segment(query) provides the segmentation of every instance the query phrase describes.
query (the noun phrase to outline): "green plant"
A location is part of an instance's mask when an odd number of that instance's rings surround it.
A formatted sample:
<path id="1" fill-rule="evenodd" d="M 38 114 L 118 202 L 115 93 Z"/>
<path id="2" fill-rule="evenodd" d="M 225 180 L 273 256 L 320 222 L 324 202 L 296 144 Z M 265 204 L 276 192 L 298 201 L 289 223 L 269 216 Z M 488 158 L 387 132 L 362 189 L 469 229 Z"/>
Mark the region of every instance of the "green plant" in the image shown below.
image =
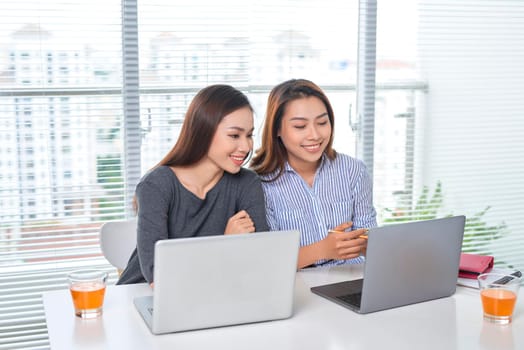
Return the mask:
<path id="1" fill-rule="evenodd" d="M 422 192 L 413 208 L 403 207 L 392 210 L 387 208 L 383 209 L 391 215 L 384 219 L 384 223 L 398 223 L 402 222 L 426 220 L 437 218 L 438 213 L 443 203 L 442 188 L 440 181 L 436 184 L 435 190 L 431 196 L 429 194 L 429 188 L 425 185 Z"/>
<path id="2" fill-rule="evenodd" d="M 465 228 L 462 251 L 472 253 L 493 254 L 489 249 L 489 244 L 507 235 L 509 231 L 506 224 L 503 222 L 497 225 L 488 225 L 483 218 L 491 207 L 487 206 L 486 208 L 466 218 Z M 422 192 L 413 208 L 403 207 L 392 210 L 388 208 L 384 209 L 386 213 L 383 223 L 387 224 L 434 219 L 438 217 L 441 211 L 443 200 L 442 183 L 438 181 L 432 194 L 426 185 L 422 190 Z M 448 214 L 440 216 L 451 216 L 454 214 Z"/>
<path id="3" fill-rule="evenodd" d="M 105 191 L 104 195 L 95 199 L 96 204 L 99 210 L 100 216 L 99 220 L 114 220 L 121 219 L 124 214 L 124 207 L 122 203 L 124 200 L 124 191 L 123 166 L 120 158 L 117 154 L 116 156 L 97 157 L 97 182 Z"/>
<path id="4" fill-rule="evenodd" d="M 485 209 L 466 219 L 465 231 L 463 241 L 463 251 L 468 252 L 481 252 L 485 254 L 491 254 L 493 253 L 487 250 L 489 244 L 494 241 L 499 239 L 507 235 L 509 231 L 506 224 L 503 222 L 497 225 L 489 225 L 482 219 L 486 213 L 491 208 L 488 205 Z"/>

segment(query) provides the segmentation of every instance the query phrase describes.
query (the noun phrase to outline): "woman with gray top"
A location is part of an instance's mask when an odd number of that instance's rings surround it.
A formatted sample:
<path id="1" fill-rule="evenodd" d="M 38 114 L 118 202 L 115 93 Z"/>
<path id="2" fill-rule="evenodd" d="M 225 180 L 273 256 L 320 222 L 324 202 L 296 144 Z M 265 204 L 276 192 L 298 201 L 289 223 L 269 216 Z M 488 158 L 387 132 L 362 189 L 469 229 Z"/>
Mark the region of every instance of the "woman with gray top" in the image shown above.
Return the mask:
<path id="1" fill-rule="evenodd" d="M 166 239 L 255 232 L 268 230 L 261 182 L 256 174 L 243 166 L 250 156 L 253 148 L 253 110 L 247 98 L 243 93 L 228 85 L 212 85 L 201 90 L 192 101 L 186 114 L 179 138 L 169 153 L 151 170 L 141 179 L 136 189 L 136 202 L 138 219 L 137 230 L 137 246 L 130 259 L 117 284 L 127 284 L 144 282 L 153 283 L 154 245 L 159 240 Z"/>

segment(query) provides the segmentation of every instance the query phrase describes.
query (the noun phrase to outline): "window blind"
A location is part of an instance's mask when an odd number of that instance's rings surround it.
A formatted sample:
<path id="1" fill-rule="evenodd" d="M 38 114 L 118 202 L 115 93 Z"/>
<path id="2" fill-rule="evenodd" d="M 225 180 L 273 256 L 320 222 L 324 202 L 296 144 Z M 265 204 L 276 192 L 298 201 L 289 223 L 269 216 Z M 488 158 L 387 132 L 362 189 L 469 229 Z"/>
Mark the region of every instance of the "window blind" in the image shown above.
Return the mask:
<path id="1" fill-rule="evenodd" d="M 376 203 L 380 208 L 381 222 L 385 223 L 432 218 L 438 216 L 466 214 L 467 220 L 463 251 L 494 255 L 496 264 L 501 267 L 524 269 L 524 221 L 521 214 L 524 201 L 523 163 L 519 161 L 524 145 L 524 121 L 522 117 L 524 110 L 524 68 L 521 63 L 524 57 L 524 4 L 513 1 L 470 0 L 449 1 L 432 0 L 405 1 L 401 15 L 396 9 L 397 4 L 386 1 L 378 1 L 377 38 L 377 86 L 410 81 L 411 87 L 400 94 L 385 94 L 378 92 L 376 101 L 375 184 Z"/>
<path id="2" fill-rule="evenodd" d="M 356 152 L 355 152 L 367 167 L 370 176 L 373 176 L 374 158 L 375 130 L 375 93 L 376 83 L 375 79 L 376 63 L 376 33 L 377 3 L 373 0 L 365 0 L 361 2 L 361 7 L 359 12 L 360 30 L 359 29 L 358 72 L 357 109 L 358 119 L 358 140 Z"/>
<path id="3" fill-rule="evenodd" d="M 308 78 L 323 86 L 329 93 L 340 121 L 337 131 L 340 141 L 336 146 L 347 152 L 354 152 L 354 137 L 349 124 L 350 111 L 355 99 L 358 19 L 358 1 L 333 0 L 323 3 L 293 0 L 280 1 L 272 0 L 263 2 L 232 0 L 218 3 L 210 1 L 172 1 L 155 0 L 138 3 L 138 25 L 140 52 L 140 102 L 142 126 L 142 172 L 147 171 L 171 148 L 178 136 L 187 105 L 198 90 L 204 86 L 216 83 L 228 83 L 244 91 L 249 97 L 255 109 L 255 148 L 258 144 L 268 92 L 277 83 L 293 78 Z M 353 141 L 347 142 L 349 136 Z"/>
<path id="4" fill-rule="evenodd" d="M 106 221 L 125 219 L 132 215 L 130 200 L 139 177 L 158 161 L 175 142 L 188 104 L 197 90 L 210 83 L 229 83 L 247 92 L 255 108 L 257 131 L 261 127 L 267 94 L 274 85 L 286 79 L 304 77 L 315 81 L 326 89 L 335 107 L 337 118 L 337 149 L 352 153 L 355 142 L 349 121 L 355 102 L 358 3 L 337 0 L 321 3 L 310 1 L 270 1 L 262 4 L 251 1 L 227 1 L 219 4 L 209 1 L 151 1 L 138 3 L 134 0 L 87 3 L 77 0 L 38 2 L 21 0 L 0 3 L 0 11 L 5 18 L 0 25 L 0 244 L 0 349 L 49 348 L 41 297 L 43 291 L 66 287 L 65 276 L 71 270 L 84 267 L 100 268 L 111 272 L 111 283 L 117 275 L 100 254 L 97 229 Z"/>
<path id="5" fill-rule="evenodd" d="M 356 108 L 358 25 L 373 23 L 374 12 L 358 14 L 358 3 L 334 0 L 322 3 L 296 0 L 263 2 L 229 1 L 225 3 L 172 1 L 104 1 L 104 13 L 79 1 L 35 3 L 22 0 L 0 4 L 0 10 L 5 18 L 0 25 L 0 262 L 2 266 L 0 294 L 0 349 L 48 347 L 40 292 L 65 286 L 65 274 L 72 269 L 87 266 L 112 270 L 100 254 L 97 235 L 101 223 L 131 216 L 129 201 L 139 177 L 159 160 L 176 140 L 188 102 L 202 86 L 219 82 L 233 84 L 246 92 L 255 106 L 257 132 L 261 126 L 268 91 L 277 83 L 290 78 L 306 77 L 322 85 L 333 103 L 336 115 L 335 146 L 339 151 L 366 158 L 356 143 L 366 144 L 364 132 Z M 364 50 L 361 73 L 371 88 L 376 74 L 372 111 L 367 117 L 373 117 L 373 153 L 371 166 L 374 177 L 375 200 L 380 224 L 466 213 L 468 220 L 464 250 L 495 254 L 497 264 L 522 268 L 522 220 L 517 212 L 523 201 L 518 150 L 522 149 L 522 101 L 522 66 L 522 5 L 512 1 L 453 1 L 405 0 L 401 10 L 389 1 L 360 1 L 362 11 L 376 10 L 376 69 L 373 49 Z M 373 25 L 365 28 L 373 39 Z M 369 21 L 359 21 L 367 14 Z"/>
<path id="6" fill-rule="evenodd" d="M 67 272 L 77 268 L 94 267 L 109 270 L 114 281 L 115 273 L 101 256 L 98 240 L 98 229 L 103 222 L 125 217 L 124 197 L 123 134 L 121 46 L 121 2 L 112 0 L 103 2 L 104 11 L 99 11 L 100 5 L 79 0 L 36 2 L 29 0 L 1 1 L 2 22 L 0 26 L 0 279 L 0 349 L 33 348 L 47 348 L 48 341 L 41 299 L 42 291 L 66 287 L 65 278 Z"/>

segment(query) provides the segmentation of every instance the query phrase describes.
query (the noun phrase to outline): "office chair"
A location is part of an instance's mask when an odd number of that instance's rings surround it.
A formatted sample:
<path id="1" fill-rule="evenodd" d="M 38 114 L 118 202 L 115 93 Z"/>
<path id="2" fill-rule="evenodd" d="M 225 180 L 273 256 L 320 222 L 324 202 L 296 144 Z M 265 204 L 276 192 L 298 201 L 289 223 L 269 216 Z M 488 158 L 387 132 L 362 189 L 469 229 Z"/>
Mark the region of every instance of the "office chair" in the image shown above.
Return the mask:
<path id="1" fill-rule="evenodd" d="M 100 246 L 103 254 L 107 261 L 117 268 L 119 275 L 127 265 L 129 258 L 136 247 L 137 239 L 137 232 L 136 228 L 137 224 L 136 219 L 129 219 L 131 220 L 108 222 L 103 224 L 100 229 Z"/>

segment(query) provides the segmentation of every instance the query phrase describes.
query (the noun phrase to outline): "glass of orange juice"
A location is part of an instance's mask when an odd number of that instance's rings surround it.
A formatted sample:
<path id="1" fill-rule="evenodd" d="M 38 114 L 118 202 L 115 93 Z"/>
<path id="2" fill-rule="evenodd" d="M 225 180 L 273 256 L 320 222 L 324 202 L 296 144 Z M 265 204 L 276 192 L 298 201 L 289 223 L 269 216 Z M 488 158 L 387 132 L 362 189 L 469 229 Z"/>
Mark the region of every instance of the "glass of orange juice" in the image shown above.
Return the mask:
<path id="1" fill-rule="evenodd" d="M 499 324 L 507 324 L 511 323 L 514 309 L 516 304 L 521 278 L 511 275 L 496 273 L 486 273 L 478 276 L 478 281 L 480 290 L 480 294 L 483 308 L 484 319 L 491 322 Z"/>
<path id="2" fill-rule="evenodd" d="M 98 270 L 79 270 L 71 272 L 68 276 L 69 286 L 75 310 L 75 315 L 84 319 L 87 319 L 99 317 L 102 313 L 102 309 L 106 286 L 106 282 L 108 275 L 106 272 Z"/>

